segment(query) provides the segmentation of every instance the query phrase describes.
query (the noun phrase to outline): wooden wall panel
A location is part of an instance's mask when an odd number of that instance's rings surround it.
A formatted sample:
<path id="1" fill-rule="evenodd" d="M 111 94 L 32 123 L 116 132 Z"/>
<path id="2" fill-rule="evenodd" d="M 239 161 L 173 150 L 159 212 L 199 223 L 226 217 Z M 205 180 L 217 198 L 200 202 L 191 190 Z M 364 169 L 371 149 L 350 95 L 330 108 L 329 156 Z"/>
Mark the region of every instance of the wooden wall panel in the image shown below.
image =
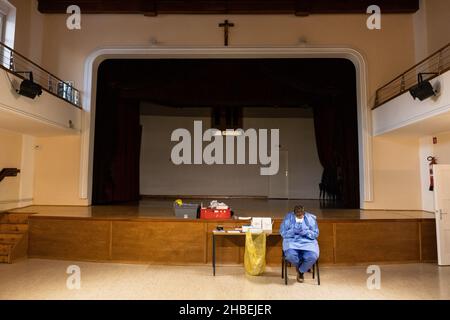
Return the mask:
<path id="1" fill-rule="evenodd" d="M 352 263 L 375 262 L 420 261 L 419 223 L 414 221 L 410 222 L 392 221 L 381 222 L 363 221 L 365 222 L 345 223 L 336 223 L 336 263 Z"/>
<path id="2" fill-rule="evenodd" d="M 221 264 L 237 264 L 241 263 L 241 249 L 239 249 L 245 245 L 245 237 L 229 236 L 225 236 L 221 237 L 219 235 L 216 239 L 216 263 Z M 227 223 L 207 222 L 207 241 L 206 245 L 207 251 L 207 262 L 210 263 L 212 262 L 212 231 L 216 229 L 217 225 L 220 225 L 224 227 L 224 229 L 233 229 L 242 225 L 242 223 L 231 222 Z"/>
<path id="3" fill-rule="evenodd" d="M 29 236 L 29 256 L 34 257 L 79 260 L 101 261 L 109 259 L 109 248 L 110 230 L 111 222 L 107 221 L 54 219 L 30 219 Z"/>
<path id="4" fill-rule="evenodd" d="M 334 242 L 333 227 L 333 223 L 323 222 L 319 222 L 319 237 L 318 239 L 320 251 L 320 263 L 324 263 L 328 264 L 330 263 L 334 263 Z"/>
<path id="5" fill-rule="evenodd" d="M 28 233 L 25 233 L 19 240 L 16 244 L 11 252 L 10 259 L 11 263 L 18 259 L 27 257 L 28 253 Z"/>
<path id="6" fill-rule="evenodd" d="M 275 236 L 268 236 L 266 240 L 266 261 L 267 265 L 280 265 L 281 263 L 282 251 L 282 238 L 281 236 L 277 236 L 273 235 Z M 278 232 L 278 230 L 275 231 Z"/>
<path id="7" fill-rule="evenodd" d="M 436 229 L 436 225 L 434 220 L 427 220 L 421 222 L 421 234 L 422 256 L 422 261 L 433 262 L 437 261 L 437 248 Z"/>
<path id="8" fill-rule="evenodd" d="M 229 230 L 247 223 L 240 221 L 221 222 L 217 221 L 184 221 L 156 219 L 152 220 L 100 220 L 80 218 L 40 218 L 30 218 L 29 255 L 33 257 L 96 261 L 111 261 L 171 264 L 193 264 L 212 263 L 212 232 L 219 223 Z M 396 262 L 437 261 L 435 225 L 434 220 L 411 220 L 405 221 L 393 220 L 391 221 L 319 221 L 319 229 L 320 261 L 325 264 L 342 263 L 348 264 L 372 262 Z M 242 264 L 244 260 L 245 236 L 217 237 L 217 264 Z M 279 265 L 281 260 L 282 236 L 268 236 L 266 258 L 267 265 Z M 273 232 L 279 232 L 279 218 L 274 223 Z"/>
<path id="9" fill-rule="evenodd" d="M 190 222 L 178 222 L 174 221 L 166 222 L 157 222 L 149 221 L 147 222 L 117 221 L 112 222 L 112 260 L 136 262 L 144 262 L 178 264 L 195 263 L 205 263 L 205 225 L 202 223 Z"/>

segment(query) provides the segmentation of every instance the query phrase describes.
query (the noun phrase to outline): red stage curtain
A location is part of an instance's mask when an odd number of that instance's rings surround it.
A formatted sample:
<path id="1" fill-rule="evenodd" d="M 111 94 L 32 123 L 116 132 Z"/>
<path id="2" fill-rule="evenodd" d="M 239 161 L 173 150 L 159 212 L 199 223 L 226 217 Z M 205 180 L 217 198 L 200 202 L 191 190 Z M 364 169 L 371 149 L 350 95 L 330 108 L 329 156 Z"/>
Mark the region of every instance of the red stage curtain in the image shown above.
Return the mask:
<path id="1" fill-rule="evenodd" d="M 133 101 L 120 99 L 118 103 L 118 109 L 117 113 L 119 122 L 117 128 L 117 142 L 112 164 L 112 177 L 113 183 L 112 202 L 118 202 L 139 201 L 140 195 L 139 189 L 140 167 L 140 153 L 142 128 L 140 124 L 140 118 L 139 101 Z"/>
<path id="2" fill-rule="evenodd" d="M 95 141 L 94 164 L 93 204 L 105 204 L 123 202 L 138 201 L 140 197 L 139 187 L 140 167 L 140 154 L 142 129 L 140 124 L 139 101 L 120 99 L 114 89 L 106 89 L 109 91 L 97 103 Z"/>
<path id="3" fill-rule="evenodd" d="M 321 190 L 325 193 L 325 197 L 333 202 L 327 204 L 332 206 L 350 208 L 359 208 L 359 168 L 356 105 L 349 100 L 330 99 L 326 102 L 321 102 L 314 106 L 314 122 L 316 142 L 319 159 L 321 164 L 324 168 L 321 181 Z"/>

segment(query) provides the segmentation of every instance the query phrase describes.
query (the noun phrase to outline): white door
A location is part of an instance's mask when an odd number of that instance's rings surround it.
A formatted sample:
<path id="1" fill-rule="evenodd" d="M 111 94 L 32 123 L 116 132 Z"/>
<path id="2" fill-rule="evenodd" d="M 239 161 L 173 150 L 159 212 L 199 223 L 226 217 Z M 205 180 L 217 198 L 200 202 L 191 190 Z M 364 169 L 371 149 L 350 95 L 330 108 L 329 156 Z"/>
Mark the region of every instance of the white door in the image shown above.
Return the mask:
<path id="1" fill-rule="evenodd" d="M 269 176 L 269 198 L 278 198 L 287 199 L 289 198 L 288 187 L 288 151 L 279 151 L 279 170 L 277 174 Z"/>
<path id="2" fill-rule="evenodd" d="M 438 260 L 438 265 L 450 265 L 450 165 L 433 165 L 434 184 L 435 212 L 437 238 Z"/>

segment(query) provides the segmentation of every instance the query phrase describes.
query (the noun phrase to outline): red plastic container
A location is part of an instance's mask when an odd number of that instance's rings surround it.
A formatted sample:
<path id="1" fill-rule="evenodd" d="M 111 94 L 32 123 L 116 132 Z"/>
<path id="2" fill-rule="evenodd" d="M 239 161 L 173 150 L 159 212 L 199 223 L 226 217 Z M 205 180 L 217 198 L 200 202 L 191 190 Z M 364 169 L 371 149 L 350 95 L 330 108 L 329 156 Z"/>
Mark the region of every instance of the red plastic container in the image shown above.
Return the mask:
<path id="1" fill-rule="evenodd" d="M 200 219 L 230 219 L 231 217 L 231 210 L 230 208 L 226 209 L 219 209 L 205 208 L 201 208 L 200 213 Z"/>

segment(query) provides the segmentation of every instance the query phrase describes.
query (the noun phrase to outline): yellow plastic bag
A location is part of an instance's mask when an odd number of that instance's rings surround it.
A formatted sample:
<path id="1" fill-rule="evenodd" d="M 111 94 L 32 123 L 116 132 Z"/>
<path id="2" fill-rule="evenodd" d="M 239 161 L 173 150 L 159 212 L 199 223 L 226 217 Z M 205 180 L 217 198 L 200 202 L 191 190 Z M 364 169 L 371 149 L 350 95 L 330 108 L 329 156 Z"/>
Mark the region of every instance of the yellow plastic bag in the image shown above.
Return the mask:
<path id="1" fill-rule="evenodd" d="M 266 257 L 266 233 L 256 234 L 252 234 L 251 232 L 247 232 L 246 235 L 245 251 L 244 258 L 244 263 L 245 269 L 247 274 L 254 276 L 260 275 L 265 271 Z"/>

